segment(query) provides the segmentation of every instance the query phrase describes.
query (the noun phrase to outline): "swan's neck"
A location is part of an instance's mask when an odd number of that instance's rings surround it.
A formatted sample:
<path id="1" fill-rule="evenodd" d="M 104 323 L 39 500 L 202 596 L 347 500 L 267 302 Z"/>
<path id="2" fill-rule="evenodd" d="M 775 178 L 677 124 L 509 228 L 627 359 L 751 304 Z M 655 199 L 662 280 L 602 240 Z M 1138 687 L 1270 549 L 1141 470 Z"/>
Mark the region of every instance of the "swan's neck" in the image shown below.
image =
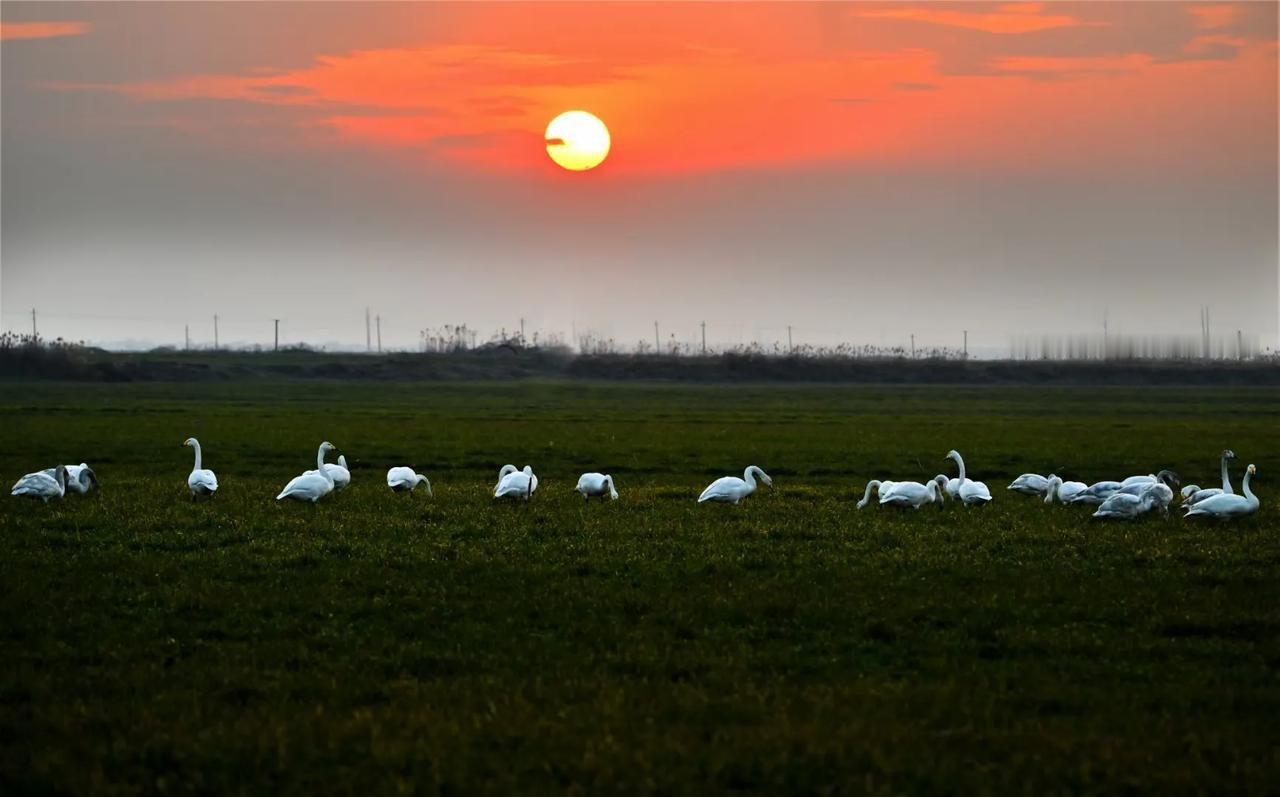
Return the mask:
<path id="1" fill-rule="evenodd" d="M 1050 504 L 1057 500 L 1061 501 L 1060 490 L 1062 483 L 1060 479 L 1054 478 L 1049 481 L 1044 502 Z"/>
<path id="2" fill-rule="evenodd" d="M 1256 497 L 1251 491 L 1250 484 L 1251 473 L 1246 470 L 1242 485 L 1242 491 L 1245 498 L 1251 503 L 1256 503 L 1258 499 Z"/>
<path id="3" fill-rule="evenodd" d="M 1224 455 L 1221 460 L 1221 465 L 1222 487 L 1224 493 L 1228 494 L 1232 494 L 1233 492 L 1229 479 L 1228 470 L 1228 458 Z"/>
<path id="4" fill-rule="evenodd" d="M 757 484 L 755 476 L 755 472 L 759 469 L 755 466 L 749 466 L 744 472 L 744 480 L 747 484 L 750 490 L 753 491 L 757 488 Z"/>
<path id="5" fill-rule="evenodd" d="M 317 455 L 317 469 L 323 478 L 330 483 L 333 483 L 333 478 L 328 472 L 324 462 L 325 453 L 326 453 L 325 449 L 322 445 L 318 450 Z"/>
<path id="6" fill-rule="evenodd" d="M 202 466 L 202 453 L 200 445 L 197 441 L 193 443 L 195 461 L 194 462 L 194 470 L 200 470 Z"/>
<path id="7" fill-rule="evenodd" d="M 874 488 L 878 491 L 878 489 L 881 483 L 879 480 L 871 480 L 867 485 L 864 491 L 864 495 L 860 504 L 864 505 L 869 502 L 871 493 Z"/>
<path id="8" fill-rule="evenodd" d="M 955 459 L 958 465 L 959 473 L 958 479 L 961 487 L 963 486 L 966 480 L 966 471 L 964 462 L 961 456 L 957 455 Z"/>

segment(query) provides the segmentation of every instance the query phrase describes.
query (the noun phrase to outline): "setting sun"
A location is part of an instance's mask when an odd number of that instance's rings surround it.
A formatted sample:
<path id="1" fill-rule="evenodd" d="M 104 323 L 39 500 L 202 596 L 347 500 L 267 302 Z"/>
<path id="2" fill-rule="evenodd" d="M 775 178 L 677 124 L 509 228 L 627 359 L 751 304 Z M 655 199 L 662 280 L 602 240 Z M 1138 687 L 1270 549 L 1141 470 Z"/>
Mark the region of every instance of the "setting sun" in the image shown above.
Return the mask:
<path id="1" fill-rule="evenodd" d="M 603 162 L 609 152 L 611 143 L 609 131 L 601 120 L 588 112 L 575 110 L 562 113 L 552 120 L 548 126 L 545 135 L 548 154 L 556 164 L 568 170 L 583 171 L 591 169 Z"/>

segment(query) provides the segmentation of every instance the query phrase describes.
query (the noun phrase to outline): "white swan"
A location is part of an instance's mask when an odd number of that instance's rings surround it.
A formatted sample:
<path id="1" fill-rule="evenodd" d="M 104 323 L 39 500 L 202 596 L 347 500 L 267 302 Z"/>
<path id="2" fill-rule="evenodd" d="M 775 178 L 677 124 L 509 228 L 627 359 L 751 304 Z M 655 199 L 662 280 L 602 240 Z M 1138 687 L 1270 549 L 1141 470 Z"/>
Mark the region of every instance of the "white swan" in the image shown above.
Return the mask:
<path id="1" fill-rule="evenodd" d="M 857 503 L 856 508 L 861 509 L 868 505 L 871 500 L 871 496 L 874 490 L 878 499 L 892 492 L 898 482 L 887 480 L 870 480 L 866 486 L 863 498 Z"/>
<path id="2" fill-rule="evenodd" d="M 1166 485 L 1152 482 L 1145 487 L 1140 494 L 1116 492 L 1105 499 L 1092 516 L 1101 519 L 1133 519 L 1149 511 L 1158 505 L 1156 493 L 1158 485 L 1169 491 L 1171 500 L 1172 492 Z"/>
<path id="3" fill-rule="evenodd" d="M 1064 503 L 1084 504 L 1097 506 L 1101 504 L 1109 497 L 1121 489 L 1123 485 L 1117 481 L 1100 481 L 1089 486 Z"/>
<path id="4" fill-rule="evenodd" d="M 607 495 L 613 500 L 618 500 L 618 495 L 612 477 L 606 474 L 592 472 L 582 474 L 575 488 L 588 502 L 591 497 L 603 497 Z"/>
<path id="5" fill-rule="evenodd" d="M 98 484 L 96 474 L 86 463 L 82 462 L 78 465 L 65 465 L 67 479 L 64 492 L 69 493 L 73 492 L 81 494 L 87 493 Z M 48 468 L 43 471 L 52 478 L 56 478 L 56 468 Z"/>
<path id="6" fill-rule="evenodd" d="M 427 496 L 433 496 L 431 484 L 426 476 L 416 473 L 412 468 L 404 466 L 397 466 L 389 469 L 387 473 L 387 484 L 394 491 L 398 492 L 413 491 L 418 485 L 425 485 Z"/>
<path id="7" fill-rule="evenodd" d="M 1030 473 L 1023 473 L 1007 486 L 1007 490 L 1030 496 L 1043 496 L 1048 492 L 1050 479 L 1038 474 Z"/>
<path id="8" fill-rule="evenodd" d="M 1221 519 L 1228 519 L 1246 516 L 1255 513 L 1260 505 L 1258 498 L 1251 492 L 1250 479 L 1256 472 L 1256 467 L 1251 463 L 1247 468 L 1242 485 L 1242 495 L 1224 494 L 1213 496 L 1187 508 L 1185 517 L 1213 517 Z"/>
<path id="9" fill-rule="evenodd" d="M 324 457 L 326 452 L 336 448 L 326 440 L 320 444 L 317 453 L 317 469 L 307 471 L 291 480 L 276 498 L 277 501 L 286 498 L 315 503 L 321 498 L 334 490 L 334 480 L 328 469 L 324 467 Z"/>
<path id="10" fill-rule="evenodd" d="M 757 489 L 756 474 L 765 485 L 772 486 L 772 479 L 758 466 L 752 465 L 745 468 L 743 478 L 731 476 L 722 477 L 712 482 L 699 496 L 697 503 L 712 502 L 720 502 L 737 504 Z"/>
<path id="11" fill-rule="evenodd" d="M 334 484 L 335 491 L 340 491 L 349 486 L 351 478 L 349 469 L 348 469 L 345 455 L 340 455 L 337 463 L 322 463 L 322 467 L 330 476 Z"/>
<path id="12" fill-rule="evenodd" d="M 216 476 L 212 470 L 202 468 L 202 450 L 199 442 L 196 438 L 192 437 L 183 442 L 184 447 L 193 447 L 195 456 L 193 469 L 188 476 L 187 482 L 193 501 L 200 496 L 210 496 L 218 490 L 218 484 Z"/>
<path id="13" fill-rule="evenodd" d="M 1078 481 L 1064 481 L 1056 475 L 1050 475 L 1048 482 L 1044 503 L 1052 503 L 1056 500 L 1061 503 L 1068 503 L 1082 491 L 1087 489 L 1087 485 Z"/>
<path id="14" fill-rule="evenodd" d="M 1195 485 L 1196 489 L 1189 491 L 1184 487 L 1183 494 L 1183 503 L 1193 505 L 1216 495 L 1225 494 L 1229 495 L 1234 494 L 1229 480 L 1228 461 L 1235 457 L 1234 452 L 1228 449 L 1223 451 L 1220 464 L 1222 483 L 1222 487 L 1202 489 Z"/>
<path id="15" fill-rule="evenodd" d="M 61 498 L 65 496 L 67 480 L 67 471 L 65 465 L 58 465 L 53 470 L 52 476 L 44 470 L 26 474 L 16 482 L 11 491 L 11 495 L 41 499 L 46 503 L 53 497 Z"/>
<path id="16" fill-rule="evenodd" d="M 1122 486 L 1117 492 L 1135 495 L 1140 495 L 1144 489 L 1153 484 L 1163 484 L 1171 488 L 1179 483 L 1178 473 L 1164 468 L 1157 474 L 1144 477 L 1131 477 L 1125 480 L 1127 484 L 1122 482 Z"/>
<path id="17" fill-rule="evenodd" d="M 955 450 L 951 450 L 946 457 L 953 460 L 957 463 L 959 470 L 959 485 L 956 491 L 956 495 L 962 503 L 970 505 L 979 504 L 984 504 L 992 500 L 991 494 L 985 483 L 971 480 L 967 478 L 965 464 L 960 454 Z"/>
<path id="18" fill-rule="evenodd" d="M 494 494 L 496 498 L 508 497 L 529 500 L 537 490 L 538 480 L 531 467 L 526 465 L 523 470 L 514 470 L 514 466 L 509 465 L 504 467 L 500 473 L 500 478 Z"/>
<path id="19" fill-rule="evenodd" d="M 951 478 L 943 474 L 938 474 L 932 481 L 936 482 L 947 498 L 958 499 L 958 492 L 960 485 L 960 478 Z"/>
<path id="20" fill-rule="evenodd" d="M 906 508 L 918 509 L 922 506 L 932 503 L 942 504 L 944 500 L 942 488 L 936 480 L 931 480 L 927 484 L 911 481 L 894 483 L 892 491 L 886 494 L 882 493 L 879 500 L 879 504 Z"/>

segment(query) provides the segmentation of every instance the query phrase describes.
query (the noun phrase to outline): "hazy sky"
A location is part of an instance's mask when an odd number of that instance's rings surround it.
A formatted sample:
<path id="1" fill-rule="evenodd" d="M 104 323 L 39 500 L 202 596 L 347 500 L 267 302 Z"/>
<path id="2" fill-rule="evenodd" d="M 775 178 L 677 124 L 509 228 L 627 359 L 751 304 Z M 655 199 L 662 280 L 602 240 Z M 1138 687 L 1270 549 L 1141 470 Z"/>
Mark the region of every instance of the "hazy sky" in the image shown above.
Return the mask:
<path id="1" fill-rule="evenodd" d="M 1200 305 L 1211 305 L 1215 328 L 1256 334 L 1273 346 L 1277 331 L 1277 5 L 1273 3 L 376 4 L 3 3 L 3 222 L 0 325 L 26 330 L 36 306 L 42 334 L 111 342 L 182 343 L 184 323 L 203 344 L 219 312 L 223 342 L 269 342 L 272 318 L 282 318 L 282 340 L 363 345 L 365 306 L 382 315 L 384 344 L 412 348 L 422 328 L 465 322 L 487 333 L 501 327 L 600 333 L 628 343 L 661 333 L 692 341 L 703 319 L 712 343 L 784 339 L 790 323 L 799 342 L 935 343 L 1004 346 L 1012 334 L 1096 331 L 1105 310 L 1114 331 L 1198 334 Z M 548 160 L 542 134 L 550 118 L 567 109 L 591 110 L 610 127 L 614 150 L 597 170 L 570 174 Z"/>

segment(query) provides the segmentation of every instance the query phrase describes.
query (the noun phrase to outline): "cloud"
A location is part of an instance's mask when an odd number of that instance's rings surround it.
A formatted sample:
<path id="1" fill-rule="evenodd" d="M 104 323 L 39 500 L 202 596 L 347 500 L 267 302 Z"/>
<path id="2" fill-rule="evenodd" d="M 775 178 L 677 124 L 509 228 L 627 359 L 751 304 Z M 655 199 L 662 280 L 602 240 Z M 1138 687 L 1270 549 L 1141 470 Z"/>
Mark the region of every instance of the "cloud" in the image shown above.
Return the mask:
<path id="1" fill-rule="evenodd" d="M 69 21 L 65 22 L 42 22 L 0 23 L 0 40 L 27 40 L 56 38 L 82 35 L 90 31 L 90 25 L 85 22 Z"/>
<path id="2" fill-rule="evenodd" d="M 1043 4 L 1036 3 L 1002 5 L 996 12 L 980 13 L 935 7 L 927 8 L 888 8 L 859 11 L 856 16 L 867 19 L 882 19 L 912 21 L 937 25 L 978 30 L 994 34 L 1023 34 L 1058 28 L 1095 26 L 1103 23 L 1084 22 L 1064 14 L 1042 14 Z"/>
<path id="3" fill-rule="evenodd" d="M 1228 27 L 1237 19 L 1239 9 L 1232 5 L 1206 5 L 1188 7 L 1188 12 L 1195 20 L 1197 27 L 1204 29 L 1215 29 Z"/>
<path id="4" fill-rule="evenodd" d="M 938 84 L 923 82 L 902 81 L 894 84 L 895 88 L 902 91 L 934 91 L 940 88 Z"/>

